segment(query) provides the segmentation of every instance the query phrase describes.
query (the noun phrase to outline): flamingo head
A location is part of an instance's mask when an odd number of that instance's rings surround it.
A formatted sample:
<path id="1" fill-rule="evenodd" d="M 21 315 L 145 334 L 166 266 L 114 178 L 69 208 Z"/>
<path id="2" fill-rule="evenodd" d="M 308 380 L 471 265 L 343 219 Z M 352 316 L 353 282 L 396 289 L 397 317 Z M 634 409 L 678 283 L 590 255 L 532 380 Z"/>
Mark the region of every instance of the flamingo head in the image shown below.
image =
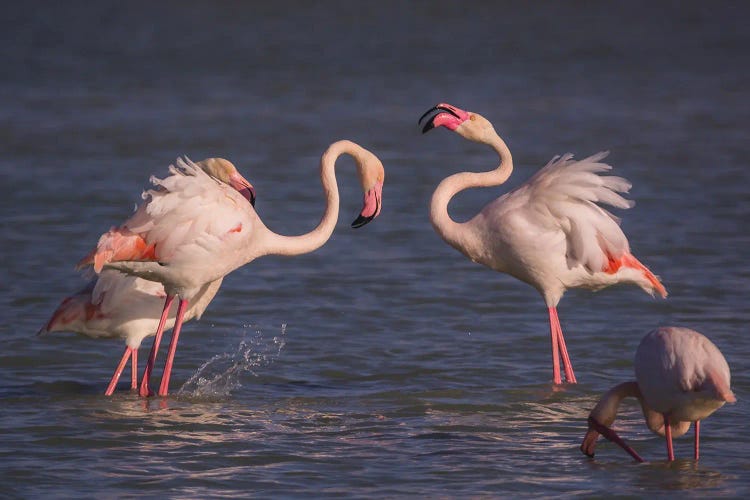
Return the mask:
<path id="1" fill-rule="evenodd" d="M 382 207 L 382 192 L 385 174 L 384 167 L 379 158 L 369 151 L 362 148 L 362 152 L 355 156 L 358 165 L 358 169 L 360 180 L 364 194 L 363 207 L 359 215 L 350 225 L 354 228 L 358 228 L 367 224 L 379 215 Z"/>
<path id="2" fill-rule="evenodd" d="M 594 457 L 597 440 L 600 434 L 605 438 L 621 447 L 634 458 L 637 462 L 645 462 L 633 448 L 628 445 L 613 429 L 601 423 L 591 414 L 588 420 L 588 430 L 580 447 L 581 452 L 592 458 Z"/>
<path id="3" fill-rule="evenodd" d="M 419 120 L 420 126 L 427 117 L 421 132 L 426 133 L 434 128 L 442 126 L 457 133 L 467 139 L 475 142 L 486 143 L 490 142 L 492 138 L 497 136 L 493 126 L 489 120 L 476 113 L 466 111 L 446 103 L 442 103 L 437 105 L 425 112 Z"/>
<path id="4" fill-rule="evenodd" d="M 231 162 L 222 158 L 208 158 L 196 163 L 207 173 L 216 179 L 229 185 L 241 194 L 254 206 L 256 198 L 254 187 L 242 176 Z"/>
<path id="5" fill-rule="evenodd" d="M 600 435 L 621 447 L 640 463 L 644 461 L 611 427 L 615 420 L 620 403 L 623 398 L 631 396 L 636 397 L 640 400 L 640 390 L 635 382 L 627 382 L 616 386 L 608 391 L 600 400 L 591 412 L 588 418 L 588 430 L 580 447 L 581 452 L 590 457 L 594 457 L 597 440 Z"/>

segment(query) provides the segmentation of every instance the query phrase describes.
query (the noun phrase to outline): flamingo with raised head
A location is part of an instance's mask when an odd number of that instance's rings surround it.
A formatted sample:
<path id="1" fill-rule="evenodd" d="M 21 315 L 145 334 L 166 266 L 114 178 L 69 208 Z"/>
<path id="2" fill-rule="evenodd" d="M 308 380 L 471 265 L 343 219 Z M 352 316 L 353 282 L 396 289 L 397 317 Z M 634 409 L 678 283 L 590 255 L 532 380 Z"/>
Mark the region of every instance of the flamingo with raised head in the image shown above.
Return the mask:
<path id="1" fill-rule="evenodd" d="M 264 255 L 297 255 L 311 252 L 322 246 L 330 237 L 338 220 L 339 194 L 335 174 L 335 163 L 339 156 L 347 153 L 354 158 L 364 193 L 364 206 L 352 226 L 361 227 L 379 215 L 381 208 L 382 188 L 385 175 L 383 165 L 375 155 L 352 141 L 343 140 L 331 144 L 321 157 L 320 174 L 326 200 L 326 208 L 318 226 L 309 233 L 298 236 L 285 236 L 270 231 L 250 206 L 241 206 L 244 201 L 236 191 L 216 183 L 200 197 L 196 197 L 196 184 L 206 175 L 189 160 L 180 160 L 171 169 L 171 175 L 163 180 L 152 178 L 156 188 L 144 193 L 145 201 L 125 223 L 103 235 L 96 248 L 81 264 L 93 264 L 96 272 L 106 267 L 163 284 L 166 292 L 163 317 L 167 314 L 175 297 L 180 297 L 176 320 L 158 395 L 167 395 L 173 360 L 185 311 L 203 286 Z M 151 395 L 148 383 L 154 360 L 150 357 L 140 387 L 141 396 Z M 162 334 L 160 327 L 154 340 L 154 354 Z"/>
<path id="2" fill-rule="evenodd" d="M 600 162 L 608 154 L 603 152 L 575 162 L 570 154 L 554 158 L 524 184 L 489 203 L 474 218 L 462 223 L 454 221 L 448 213 L 448 203 L 458 192 L 471 188 L 498 186 L 507 181 L 513 169 L 512 157 L 509 149 L 489 121 L 480 115 L 444 103 L 431 108 L 420 118 L 419 123 L 429 116 L 423 127 L 423 133 L 442 126 L 469 140 L 488 145 L 499 155 L 499 167 L 487 172 L 461 172 L 445 178 L 433 193 L 430 210 L 431 221 L 437 233 L 448 243 L 470 259 L 496 271 L 506 273 L 535 287 L 544 299 L 548 309 L 551 340 L 554 384 L 561 384 L 560 356 L 567 382 L 576 382 L 557 312 L 557 305 L 568 288 L 583 288 L 597 290 L 619 283 L 633 283 L 652 295 L 656 293 L 666 298 L 667 292 L 657 277 L 631 254 L 628 241 L 618 224 L 620 220 L 597 204 L 601 203 L 624 209 L 632 207 L 634 203 L 620 196 L 632 186 L 622 177 L 597 175 L 610 170 L 610 166 Z"/>
<path id="3" fill-rule="evenodd" d="M 621 401 L 628 397 L 637 398 L 641 405 L 646 424 L 650 430 L 666 439 L 668 461 L 674 461 L 672 437 L 679 437 L 689 430 L 691 422 L 695 422 L 694 441 L 694 459 L 699 460 L 700 422 L 727 403 L 733 403 L 737 401 L 730 387 L 731 380 L 729 367 L 721 352 L 707 337 L 691 329 L 680 327 L 661 327 L 650 332 L 642 340 L 637 348 L 634 364 L 636 380 L 619 384 L 605 393 L 589 415 L 588 422 L 589 428 L 579 449 L 585 454 L 593 458 L 597 439 L 600 434 L 619 445 L 639 462 L 644 461 L 611 427 L 616 418 Z"/>
<path id="4" fill-rule="evenodd" d="M 77 293 L 64 299 L 38 334 L 44 334 L 60 331 L 70 331 L 94 338 L 120 338 L 126 341 L 125 351 L 104 394 L 111 396 L 129 359 L 132 371 L 131 388 L 137 389 L 137 354 L 143 339 L 156 334 L 166 294 L 161 283 L 146 280 L 133 276 L 128 276 L 113 270 L 104 270 Z M 251 184 L 239 173 L 230 161 L 219 158 L 209 158 L 196 163 L 208 175 L 219 181 L 232 186 L 251 203 L 255 204 L 255 191 Z M 202 287 L 185 313 L 184 321 L 200 317 L 219 289 L 222 280 L 218 279 Z M 166 318 L 164 327 L 167 331 L 174 325 L 175 317 L 173 313 Z M 214 182 L 204 179 L 210 187 Z"/>

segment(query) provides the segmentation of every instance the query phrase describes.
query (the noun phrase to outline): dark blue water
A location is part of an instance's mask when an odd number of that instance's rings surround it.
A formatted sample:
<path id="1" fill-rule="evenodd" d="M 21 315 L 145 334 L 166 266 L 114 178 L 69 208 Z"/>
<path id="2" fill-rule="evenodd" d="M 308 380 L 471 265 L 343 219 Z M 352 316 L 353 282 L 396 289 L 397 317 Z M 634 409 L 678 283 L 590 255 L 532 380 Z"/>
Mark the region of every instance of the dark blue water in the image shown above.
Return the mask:
<path id="1" fill-rule="evenodd" d="M 5 5 L 0 28 L 0 224 L 3 291 L 0 296 L 0 487 L 10 497 L 248 496 L 463 497 L 607 495 L 746 496 L 750 493 L 750 443 L 746 431 L 750 341 L 748 337 L 750 218 L 748 9 L 743 3 L 506 3 L 434 2 L 287 2 L 33 3 Z M 169 397 L 145 401 L 122 390 L 109 399 L 102 395 L 123 345 L 66 335 L 34 337 L 60 300 L 85 282 L 72 268 L 107 228 L 127 217 L 152 173 L 163 175 L 177 156 L 230 158 L 257 189 L 259 214 L 274 231 L 296 235 L 314 228 L 324 208 L 316 163 L 329 142 L 352 139 L 379 154 L 387 169 L 382 216 L 357 232 L 347 226 L 360 208 L 360 190 L 350 160 L 341 163 L 342 219 L 329 244 L 312 254 L 293 258 L 265 257 L 231 274 L 200 322 L 190 322 L 183 331 Z M 632 288 L 568 292 L 559 310 L 580 384 L 555 390 L 550 381 L 547 313 L 539 295 L 526 285 L 473 264 L 443 243 L 431 228 L 427 209 L 431 192 L 442 178 L 461 170 L 487 170 L 496 164 L 492 151 L 442 130 L 421 136 L 416 119 L 437 102 L 448 102 L 490 118 L 513 152 L 516 168 L 507 188 L 521 184 L 553 156 L 569 151 L 581 157 L 607 148 L 616 173 L 631 180 L 636 207 L 620 214 L 635 254 L 662 278 L 671 296 L 659 302 Z M 625 405 L 617 429 L 650 463 L 637 465 L 616 447 L 602 442 L 595 461 L 579 453 L 588 413 L 603 390 L 632 376 L 632 357 L 639 339 L 654 325 L 685 325 L 706 333 L 726 353 L 739 403 L 723 408 L 703 424 L 701 462 L 691 461 L 692 439 L 676 440 L 677 463 L 664 462 L 664 442 L 644 428 L 636 405 Z M 453 216 L 463 220 L 508 188 L 463 192 L 452 205 Z"/>

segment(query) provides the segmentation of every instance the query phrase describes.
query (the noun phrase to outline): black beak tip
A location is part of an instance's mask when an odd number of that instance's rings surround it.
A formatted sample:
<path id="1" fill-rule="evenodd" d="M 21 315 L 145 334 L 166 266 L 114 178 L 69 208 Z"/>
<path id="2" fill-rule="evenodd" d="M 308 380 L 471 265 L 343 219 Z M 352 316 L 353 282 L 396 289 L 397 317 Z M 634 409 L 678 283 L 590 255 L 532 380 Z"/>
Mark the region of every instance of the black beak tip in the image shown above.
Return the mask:
<path id="1" fill-rule="evenodd" d="M 434 124 L 432 120 L 431 120 L 427 122 L 422 129 L 422 133 L 424 134 L 435 128 Z"/>
<path id="2" fill-rule="evenodd" d="M 367 217 L 363 216 L 360 214 L 351 224 L 352 229 L 353 228 L 359 228 L 367 224 L 375 218 L 372 216 Z"/>

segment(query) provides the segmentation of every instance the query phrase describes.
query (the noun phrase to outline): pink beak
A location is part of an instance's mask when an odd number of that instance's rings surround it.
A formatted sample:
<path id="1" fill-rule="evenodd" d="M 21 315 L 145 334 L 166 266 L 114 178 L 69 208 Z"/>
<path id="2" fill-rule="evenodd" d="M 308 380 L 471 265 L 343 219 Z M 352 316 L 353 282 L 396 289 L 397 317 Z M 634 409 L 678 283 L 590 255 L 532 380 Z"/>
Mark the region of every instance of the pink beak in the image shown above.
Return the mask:
<path id="1" fill-rule="evenodd" d="M 367 191 L 364 196 L 364 205 L 359 215 L 351 225 L 354 228 L 358 228 L 364 226 L 378 216 L 381 210 L 382 202 L 382 197 L 383 181 L 375 183 L 374 187 Z"/>
<path id="2" fill-rule="evenodd" d="M 589 428 L 580 447 L 581 452 L 593 458 L 597 439 L 600 434 L 621 447 L 634 458 L 638 462 L 645 462 L 645 460 L 631 447 L 612 429 L 601 424 L 594 418 L 590 416 L 588 420 Z"/>
<path id="3" fill-rule="evenodd" d="M 252 206 L 255 206 L 256 196 L 255 191 L 252 185 L 242 175 L 238 173 L 233 173 L 230 178 L 230 185 L 241 194 L 250 202 Z"/>

